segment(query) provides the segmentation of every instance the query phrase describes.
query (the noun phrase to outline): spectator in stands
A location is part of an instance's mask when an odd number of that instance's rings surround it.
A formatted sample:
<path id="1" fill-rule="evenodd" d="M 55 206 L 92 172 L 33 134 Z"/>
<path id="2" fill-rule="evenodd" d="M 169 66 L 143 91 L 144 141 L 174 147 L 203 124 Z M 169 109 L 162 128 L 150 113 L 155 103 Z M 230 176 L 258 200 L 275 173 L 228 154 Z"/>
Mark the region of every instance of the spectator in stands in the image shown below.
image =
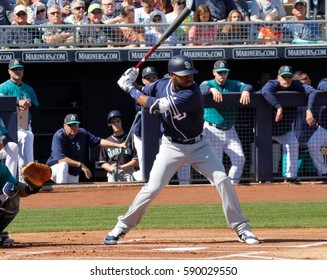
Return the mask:
<path id="1" fill-rule="evenodd" d="M 36 16 L 34 24 L 38 25 L 47 23 L 50 20 L 47 17 L 46 8 L 45 4 L 44 4 L 41 2 L 36 2 L 32 5 L 35 6 L 36 14 Z"/>
<path id="2" fill-rule="evenodd" d="M 104 147 L 126 148 L 124 144 L 118 144 L 96 136 L 85 129 L 79 127 L 80 123 L 78 116 L 75 114 L 68 114 L 64 119 L 63 128 L 57 130 L 52 139 L 51 151 L 51 155 L 47 162 L 47 164 L 52 168 L 52 175 L 51 179 L 58 184 L 65 183 L 79 183 L 80 172 L 84 173 L 86 179 L 91 179 L 92 174 L 89 168 L 85 164 L 88 158 L 89 148 L 97 146 Z"/>
<path id="3" fill-rule="evenodd" d="M 267 14 L 275 14 L 278 20 L 282 21 L 286 20 L 286 13 L 283 2 L 280 0 L 253 0 L 252 2 L 251 11 L 251 15 L 250 17 L 251 21 L 264 21 Z"/>
<path id="4" fill-rule="evenodd" d="M 3 121 L 1 117 L 0 118 L 0 160 L 5 160 L 5 164 L 8 168 L 13 176 L 13 177 L 17 178 L 18 158 L 18 153 L 19 149 L 17 144 L 15 142 L 11 141 L 10 142 L 10 137 L 8 136 L 8 132 Z"/>
<path id="5" fill-rule="evenodd" d="M 323 176 L 325 182 L 327 179 L 327 166 L 325 162 L 326 152 L 322 152 L 322 148 L 325 148 L 327 145 L 327 107 L 323 106 L 320 112 L 318 121 L 319 125 L 317 129 L 310 138 L 307 144 L 309 151 L 311 157 L 315 167 L 317 169 L 318 175 Z M 327 92 L 327 79 L 325 78 L 318 83 L 317 89 L 324 92 Z"/>
<path id="6" fill-rule="evenodd" d="M 0 0 L 0 25 L 10 25 L 12 22 L 12 15 L 14 7 L 14 6 L 9 3 L 9 1 L 5 0 Z"/>
<path id="7" fill-rule="evenodd" d="M 297 91 L 305 94 L 308 98 L 308 103 L 306 113 L 306 121 L 308 125 L 313 126 L 317 123 L 313 116 L 312 110 L 316 95 L 317 95 L 317 90 L 310 86 L 293 79 L 293 70 L 291 66 L 285 65 L 279 68 L 278 72 L 277 79 L 268 81 L 262 89 L 261 92 L 266 100 L 276 109 L 276 113 L 273 117 L 273 132 L 272 130 L 273 139 L 281 144 L 283 148 L 283 152 L 286 156 L 286 181 L 292 183 L 299 184 L 300 180 L 297 176 L 299 149 L 299 143 L 292 129 L 292 125 L 295 118 L 296 110 L 298 108 L 292 107 L 291 108 L 285 107 L 285 108 L 279 103 L 277 92 Z"/>
<path id="8" fill-rule="evenodd" d="M 245 162 L 245 158 L 241 142 L 235 128 L 237 112 L 237 108 L 204 108 L 204 131 L 216 153 L 221 160 L 223 159 L 223 154 L 226 153 L 230 159 L 231 163 L 231 167 L 229 171 L 229 176 L 233 184 L 238 184 L 242 175 Z M 250 93 L 254 91 L 251 85 L 235 80 L 228 79 L 228 77 L 230 70 L 226 61 L 224 60 L 219 60 L 215 62 L 212 72 L 215 79 L 205 81 L 201 83 L 200 88 L 203 95 L 210 95 L 215 102 L 222 102 L 224 94 L 228 94 L 228 92 L 241 92 L 240 104 L 246 105 L 250 103 Z"/>
<path id="9" fill-rule="evenodd" d="M 41 34 L 38 29 L 26 28 L 6 28 L 3 35 L 3 39 L 0 39 L 5 47 L 10 48 L 31 48 L 37 46 L 41 43 Z M 31 25 L 27 21 L 27 8 L 23 5 L 17 5 L 14 10 L 13 14 L 14 14 L 12 26 L 22 26 Z"/>
<path id="10" fill-rule="evenodd" d="M 270 23 L 270 22 L 278 20 L 275 14 L 271 13 L 270 13 L 266 15 L 265 20 L 265 21 L 269 23 L 266 23 L 265 26 L 259 27 L 258 39 L 258 43 L 260 44 L 269 45 L 276 45 L 282 43 L 283 36 L 283 32 L 279 29 L 277 24 L 275 23 Z"/>
<path id="11" fill-rule="evenodd" d="M 154 24 L 150 29 L 146 31 L 145 35 L 146 41 L 146 46 L 153 46 L 163 34 L 167 27 L 162 25 L 162 21 L 161 14 L 156 11 L 154 11 L 151 15 L 150 20 L 150 24 Z M 168 37 L 163 45 L 169 46 L 173 46 L 180 45 L 177 38 L 175 34 L 172 34 L 172 35 Z"/>
<path id="12" fill-rule="evenodd" d="M 74 42 L 74 40 L 79 41 L 79 37 L 74 38 L 74 32 L 72 29 L 64 27 L 65 26 L 56 27 L 56 25 L 65 25 L 62 21 L 62 15 L 61 10 L 59 6 L 54 4 L 49 7 L 47 12 L 49 20 L 49 22 L 45 24 L 50 26 L 42 29 L 43 33 L 43 41 L 51 46 L 51 47 L 66 48 L 70 45 L 69 44 Z"/>
<path id="13" fill-rule="evenodd" d="M 185 8 L 186 4 L 186 0 L 172 0 L 171 2 L 173 9 L 173 11 L 167 14 L 166 13 L 166 17 L 167 23 L 171 24 L 182 11 Z M 183 26 L 183 24 L 179 26 L 175 32 L 175 34 L 178 39 L 180 43 L 186 43 L 188 39 L 188 34 L 189 26 Z M 186 17 L 186 19 L 182 22 L 184 23 L 188 23 L 193 21 L 193 15 L 191 14 Z"/>
<path id="14" fill-rule="evenodd" d="M 116 4 L 115 0 L 102 0 L 101 3 L 102 13 L 103 11 L 102 21 L 104 22 L 107 20 L 113 19 L 120 15 L 121 10 L 116 10 Z"/>
<path id="15" fill-rule="evenodd" d="M 162 22 L 165 23 L 167 22 L 165 14 L 161 11 L 155 8 L 154 7 L 154 0 L 141 0 L 142 7 L 140 8 L 136 8 L 135 11 L 135 15 L 134 22 L 137 24 L 148 24 L 150 23 L 150 19 L 151 13 L 156 11 L 157 12 L 161 14 Z M 145 31 L 149 30 L 150 28 L 149 26 L 145 26 Z"/>
<path id="16" fill-rule="evenodd" d="M 144 47 L 145 45 L 145 35 L 144 30 L 142 27 L 126 26 L 118 26 L 115 31 L 115 41 L 120 47 L 124 47 L 128 48 L 133 47 L 140 47 L 138 46 Z M 122 20 L 121 24 L 134 24 L 135 19 L 134 16 L 134 7 L 130 6 L 125 6 L 127 7 L 123 7 L 121 15 Z"/>
<path id="17" fill-rule="evenodd" d="M 122 181 L 126 181 L 130 182 L 137 181 L 133 174 L 137 171 L 135 169 L 138 165 L 138 159 L 136 151 L 134 148 L 133 140 L 131 139 L 123 153 L 120 158 L 121 149 L 113 148 L 106 148 L 102 147 L 100 150 L 99 159 L 99 165 L 107 171 L 108 182 Z M 121 112 L 117 110 L 112 110 L 114 111 L 109 112 L 107 118 L 108 127 L 112 128 L 113 134 L 106 139 L 114 143 L 121 143 L 125 142 L 127 134 L 123 131 L 123 118 Z M 118 164 L 118 172 L 119 173 L 115 174 L 115 169 Z"/>
<path id="18" fill-rule="evenodd" d="M 197 8 L 201 5 L 203 5 L 207 6 L 211 13 L 212 20 L 215 21 L 225 21 L 227 18 L 230 11 L 237 8 L 236 4 L 235 4 L 234 0 L 194 0 L 191 9 L 195 12 Z"/>
<path id="19" fill-rule="evenodd" d="M 237 44 L 244 44 L 249 43 L 249 37 L 250 31 L 244 25 L 240 24 L 227 24 L 225 25 L 224 25 L 222 30 L 220 34 L 219 35 L 220 39 L 223 41 L 222 44 L 230 44 L 228 45 Z M 227 22 L 231 22 L 231 23 L 243 21 L 241 12 L 237 9 L 233 9 L 229 14 L 227 20 Z"/>
<path id="20" fill-rule="evenodd" d="M 103 27 L 89 27 L 83 28 L 82 37 L 82 42 L 84 43 L 91 44 L 91 46 L 98 47 L 106 47 L 111 46 L 110 44 L 114 38 L 114 36 L 112 33 L 112 29 L 109 27 L 104 25 L 102 21 L 103 16 L 101 6 L 102 5 L 94 3 L 89 6 L 88 11 L 88 24 L 103 24 Z"/>
<path id="21" fill-rule="evenodd" d="M 71 7 L 70 7 L 72 0 L 48 0 L 47 4 L 48 10 L 51 5 L 56 4 L 58 5 L 61 11 L 62 20 L 63 18 L 64 20 L 67 16 L 71 15 Z"/>
<path id="22" fill-rule="evenodd" d="M 26 7 L 27 17 L 27 22 L 30 24 L 34 24 L 36 16 L 36 11 L 33 5 L 33 1 L 31 0 L 16 0 L 16 6 L 21 5 L 22 5 Z"/>
<path id="23" fill-rule="evenodd" d="M 297 21 L 310 20 L 310 19 L 306 17 L 306 12 L 307 12 L 305 0 L 295 0 L 292 5 L 292 13 L 294 17 L 284 23 L 282 30 L 285 37 L 288 41 L 292 41 L 294 44 L 298 40 L 318 40 L 322 38 L 322 30 L 320 26 L 316 22 L 308 23 L 297 23 Z"/>
<path id="24" fill-rule="evenodd" d="M 216 41 L 218 37 L 218 26 L 213 24 L 213 21 L 211 16 L 211 12 L 208 6 L 203 5 L 199 5 L 201 6 L 198 6 L 194 14 L 194 18 L 193 22 L 208 22 L 208 25 L 193 25 L 189 30 L 188 34 L 189 42 L 188 46 L 208 45 L 212 45 L 212 41 Z"/>
<path id="25" fill-rule="evenodd" d="M 88 18 L 86 14 L 85 13 L 85 2 L 82 0 L 73 0 L 71 3 L 70 8 L 71 6 L 71 15 L 67 16 L 64 20 L 65 23 L 70 24 L 82 25 L 88 23 Z"/>
<path id="26" fill-rule="evenodd" d="M 156 0 L 155 3 L 154 8 L 155 8 L 161 11 L 165 14 L 167 14 L 173 11 L 173 8 L 170 0 Z"/>
<path id="27" fill-rule="evenodd" d="M 237 8 L 237 10 L 239 10 L 242 15 L 242 19 L 245 21 L 250 21 L 250 17 L 249 8 L 247 1 L 243 0 L 234 0 L 234 2 Z"/>
<path id="28" fill-rule="evenodd" d="M 14 96 L 17 98 L 17 102 L 18 110 L 24 111 L 28 109 L 28 116 L 29 124 L 27 129 L 23 128 L 18 128 L 18 132 L 19 160 L 19 171 L 22 167 L 30 162 L 34 161 L 34 135 L 32 131 L 31 123 L 32 119 L 32 112 L 34 113 L 39 110 L 39 105 L 34 89 L 30 86 L 23 82 L 24 70 L 24 65 L 20 59 L 14 59 L 9 62 L 8 71 L 10 78 L 6 81 L 0 85 L 0 93 L 5 96 Z M 24 180 L 19 173 L 20 181 Z"/>

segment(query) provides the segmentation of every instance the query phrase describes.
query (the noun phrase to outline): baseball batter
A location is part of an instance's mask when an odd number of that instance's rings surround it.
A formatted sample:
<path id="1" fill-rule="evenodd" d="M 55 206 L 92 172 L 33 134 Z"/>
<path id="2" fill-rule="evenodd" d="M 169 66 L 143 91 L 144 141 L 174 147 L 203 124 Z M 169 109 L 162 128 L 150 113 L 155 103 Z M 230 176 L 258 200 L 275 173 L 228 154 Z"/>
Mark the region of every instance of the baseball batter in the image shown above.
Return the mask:
<path id="1" fill-rule="evenodd" d="M 235 128 L 235 124 L 237 116 L 237 108 L 204 108 L 204 121 L 205 119 L 204 129 L 205 133 L 220 159 L 222 160 L 224 151 L 228 155 L 231 161 L 231 167 L 229 171 L 229 177 L 231 177 L 233 184 L 238 184 L 242 174 L 245 162 L 245 158 L 241 142 Z M 229 92 L 241 92 L 240 104 L 246 105 L 250 103 L 250 93 L 254 91 L 251 85 L 235 80 L 228 79 L 228 77 L 230 70 L 225 60 L 217 60 L 214 65 L 213 73 L 214 79 L 202 82 L 200 87 L 201 91 L 204 95 L 211 95 L 215 102 L 223 102 L 223 95 Z"/>
<path id="2" fill-rule="evenodd" d="M 104 237 L 104 244 L 113 245 L 131 229 L 140 222 L 148 206 L 167 184 L 176 171 L 188 161 L 194 169 L 204 175 L 215 187 L 221 197 L 223 210 L 229 227 L 237 232 L 238 241 L 256 245 L 260 240 L 252 233 L 248 224 L 249 219 L 243 216 L 237 196 L 229 177 L 225 173 L 221 160 L 216 155 L 203 133 L 203 99 L 199 86 L 194 82 L 193 75 L 199 72 L 194 69 L 192 61 L 187 56 L 177 55 L 169 60 L 168 67 L 170 79 L 161 79 L 143 88 L 143 93 L 132 87 L 138 75 L 138 70 L 133 68 L 128 69 L 118 81 L 119 86 L 128 93 L 142 106 L 148 109 L 151 114 L 161 114 L 162 143 L 153 165 L 148 183 L 143 186 L 125 215 L 119 217 L 116 226 Z"/>

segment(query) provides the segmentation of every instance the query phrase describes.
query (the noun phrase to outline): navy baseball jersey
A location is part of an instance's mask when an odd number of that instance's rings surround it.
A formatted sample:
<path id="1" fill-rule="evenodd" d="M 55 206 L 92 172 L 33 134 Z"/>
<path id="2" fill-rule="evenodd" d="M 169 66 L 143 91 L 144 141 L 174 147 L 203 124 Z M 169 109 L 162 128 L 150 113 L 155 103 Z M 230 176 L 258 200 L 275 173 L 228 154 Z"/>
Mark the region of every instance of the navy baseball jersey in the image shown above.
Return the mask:
<path id="1" fill-rule="evenodd" d="M 327 129 L 327 110 L 326 106 L 323 106 L 320 111 L 319 120 L 318 118 L 319 125 L 326 129 Z M 319 83 L 317 89 L 324 92 L 327 92 L 327 78 L 323 78 Z"/>
<path id="2" fill-rule="evenodd" d="M 181 90 L 175 93 L 172 89 L 172 79 L 161 79 L 144 87 L 143 90 L 144 94 L 155 98 L 149 98 L 147 102 L 148 109 L 156 99 L 166 98 L 169 103 L 169 110 L 161 114 L 161 132 L 165 135 L 177 139 L 182 140 L 194 138 L 203 132 L 203 112 L 204 108 L 203 99 L 199 86 L 194 83 L 191 88 Z"/>
<path id="3" fill-rule="evenodd" d="M 88 155 L 88 148 L 96 146 L 100 144 L 101 138 L 98 137 L 92 134 L 83 128 L 79 128 L 77 135 L 71 139 L 66 135 L 64 128 L 60 128 L 54 135 L 52 141 L 51 151 L 51 155 L 47 162 L 48 165 L 51 166 L 58 163 L 58 160 L 67 157 L 77 161 L 83 162 L 87 159 Z M 79 175 L 80 169 L 79 167 L 75 167 L 69 166 L 69 174 L 76 176 Z"/>
<path id="4" fill-rule="evenodd" d="M 276 109 L 283 108 L 279 101 L 275 93 L 279 92 L 283 92 L 295 91 L 304 93 L 308 98 L 308 102 L 307 109 L 313 109 L 313 105 L 317 94 L 317 90 L 310 86 L 302 83 L 298 80 L 292 80 L 290 87 L 286 88 L 281 87 L 281 86 L 276 78 L 275 80 L 271 80 L 267 82 L 261 90 L 261 92 L 267 101 Z M 281 118 L 283 119 L 278 122 L 273 122 L 273 136 L 282 135 L 292 130 L 292 124 L 295 118 L 297 107 L 287 107 L 283 109 L 283 115 L 288 117 Z"/>

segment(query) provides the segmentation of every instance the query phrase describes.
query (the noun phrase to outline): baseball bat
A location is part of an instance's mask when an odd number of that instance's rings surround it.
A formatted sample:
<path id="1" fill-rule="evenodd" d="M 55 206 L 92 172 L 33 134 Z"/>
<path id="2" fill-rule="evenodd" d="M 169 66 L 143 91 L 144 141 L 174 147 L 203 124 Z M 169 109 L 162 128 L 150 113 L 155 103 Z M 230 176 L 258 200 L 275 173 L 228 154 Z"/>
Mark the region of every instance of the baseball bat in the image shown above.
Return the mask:
<path id="1" fill-rule="evenodd" d="M 154 46 L 151 47 L 151 48 L 144 56 L 141 60 L 135 67 L 136 69 L 142 66 L 144 63 L 159 46 L 164 43 L 167 39 L 182 23 L 185 19 L 191 12 L 191 10 L 187 7 L 185 7 L 182 11 L 165 31 L 162 35 L 157 41 Z"/>
<path id="2" fill-rule="evenodd" d="M 135 124 L 140 118 L 142 114 L 141 110 L 140 112 L 139 110 L 135 116 L 134 120 L 124 142 L 126 146 L 130 140 L 132 136 L 132 134 L 133 128 Z M 124 154 L 124 150 L 126 150 L 122 148 L 117 160 L 116 167 L 115 165 L 114 177 L 114 181 L 117 182 L 118 182 L 118 167 L 121 160 Z"/>

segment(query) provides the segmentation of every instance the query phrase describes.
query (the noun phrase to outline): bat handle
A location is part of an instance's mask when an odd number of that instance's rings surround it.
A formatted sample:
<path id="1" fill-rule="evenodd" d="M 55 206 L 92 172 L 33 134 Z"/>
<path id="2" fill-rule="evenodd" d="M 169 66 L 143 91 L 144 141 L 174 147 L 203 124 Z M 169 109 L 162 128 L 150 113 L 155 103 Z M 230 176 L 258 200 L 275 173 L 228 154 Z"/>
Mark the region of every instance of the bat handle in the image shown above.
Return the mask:
<path id="1" fill-rule="evenodd" d="M 135 69 L 137 69 L 143 65 L 144 63 L 151 55 L 159 46 L 159 44 L 155 44 L 144 56 L 138 63 L 135 67 Z"/>

